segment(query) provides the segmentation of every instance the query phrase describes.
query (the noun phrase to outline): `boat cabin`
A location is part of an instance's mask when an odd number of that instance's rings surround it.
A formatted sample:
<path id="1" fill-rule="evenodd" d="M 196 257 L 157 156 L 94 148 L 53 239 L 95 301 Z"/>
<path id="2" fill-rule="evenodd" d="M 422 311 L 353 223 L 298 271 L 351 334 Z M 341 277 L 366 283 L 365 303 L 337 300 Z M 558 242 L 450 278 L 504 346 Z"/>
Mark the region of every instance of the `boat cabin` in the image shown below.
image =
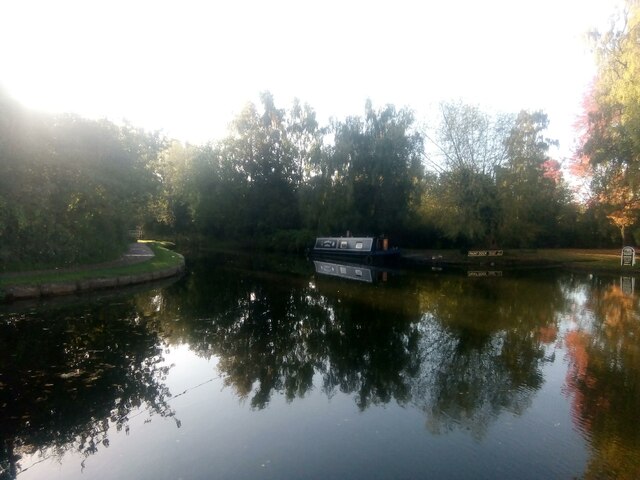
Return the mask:
<path id="1" fill-rule="evenodd" d="M 389 249 L 388 238 L 378 237 L 317 237 L 314 246 L 313 253 L 323 255 L 353 256 L 372 257 L 397 255 L 400 252 L 396 249 Z"/>
<path id="2" fill-rule="evenodd" d="M 371 253 L 374 249 L 374 239 L 370 237 L 329 237 L 325 238 L 321 237 L 316 239 L 314 250 L 319 250 L 334 251 Z"/>

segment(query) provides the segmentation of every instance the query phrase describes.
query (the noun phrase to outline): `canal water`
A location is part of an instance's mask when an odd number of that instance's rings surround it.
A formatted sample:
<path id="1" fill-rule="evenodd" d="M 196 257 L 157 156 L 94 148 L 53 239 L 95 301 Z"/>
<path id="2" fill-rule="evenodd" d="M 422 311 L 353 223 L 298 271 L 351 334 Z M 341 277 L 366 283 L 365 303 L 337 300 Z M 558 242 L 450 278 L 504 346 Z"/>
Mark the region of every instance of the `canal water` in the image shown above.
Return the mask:
<path id="1" fill-rule="evenodd" d="M 216 255 L 194 262 L 182 279 L 135 290 L 0 307 L 0 479 L 229 479 L 600 478 L 640 478 L 640 307 L 634 277 L 552 271 L 506 271 L 388 270 L 292 258 Z"/>

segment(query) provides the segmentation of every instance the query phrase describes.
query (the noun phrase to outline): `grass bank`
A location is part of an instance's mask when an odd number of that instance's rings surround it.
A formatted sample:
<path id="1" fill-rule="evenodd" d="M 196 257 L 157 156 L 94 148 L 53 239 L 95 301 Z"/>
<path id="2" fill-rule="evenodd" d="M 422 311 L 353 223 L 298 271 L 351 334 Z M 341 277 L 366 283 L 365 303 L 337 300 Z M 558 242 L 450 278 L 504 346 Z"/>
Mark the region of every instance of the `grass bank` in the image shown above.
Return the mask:
<path id="1" fill-rule="evenodd" d="M 95 265 L 88 265 L 65 269 L 55 269 L 32 272 L 9 273 L 0 275 L 0 300 L 7 300 L 54 295 L 72 294 L 84 291 L 123 286 L 146 282 L 175 275 L 184 269 L 184 258 L 179 254 L 170 250 L 158 242 L 147 241 L 146 243 L 153 252 L 153 257 L 140 261 L 122 259 L 111 263 Z"/>
<path id="2" fill-rule="evenodd" d="M 559 268 L 579 270 L 615 272 L 640 273 L 640 262 L 633 266 L 621 266 L 621 250 L 615 249 L 505 249 L 502 256 L 469 257 L 466 253 L 455 250 L 408 250 L 404 252 L 403 258 L 407 263 L 422 264 L 440 264 L 472 268 L 476 267 L 517 268 Z"/>

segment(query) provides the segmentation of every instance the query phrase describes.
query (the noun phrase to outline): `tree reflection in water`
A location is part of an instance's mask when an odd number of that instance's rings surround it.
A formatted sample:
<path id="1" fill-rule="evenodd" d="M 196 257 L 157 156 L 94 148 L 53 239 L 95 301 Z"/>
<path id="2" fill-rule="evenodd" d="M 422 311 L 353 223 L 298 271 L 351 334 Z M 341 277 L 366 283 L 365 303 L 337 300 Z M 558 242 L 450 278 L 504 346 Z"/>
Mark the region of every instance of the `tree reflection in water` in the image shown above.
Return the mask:
<path id="1" fill-rule="evenodd" d="M 566 381 L 566 392 L 572 401 L 572 412 L 576 425 L 590 441 L 592 455 L 584 478 L 612 478 L 633 479 L 640 478 L 640 432 L 637 427 L 638 412 L 640 407 L 640 303 L 637 296 L 620 288 L 624 279 L 596 279 L 592 281 L 590 292 L 582 306 L 574 315 L 575 328 L 565 335 L 566 348 L 569 365 Z"/>
<path id="2" fill-rule="evenodd" d="M 109 428 L 125 429 L 132 410 L 145 405 L 151 415 L 173 416 L 164 379 L 168 368 L 161 365 L 163 347 L 185 344 L 200 357 L 214 358 L 227 386 L 254 409 L 266 409 L 274 395 L 283 395 L 289 402 L 303 397 L 316 387 L 330 397 L 339 391 L 352 396 L 359 409 L 394 402 L 424 411 L 426 427 L 434 435 L 461 429 L 480 440 L 501 414 L 522 415 L 544 383 L 544 366 L 556 361 L 556 349 L 564 349 L 570 365 L 564 392 L 571 398 L 574 419 L 593 449 L 586 476 L 596 479 L 614 473 L 621 478 L 639 476 L 640 435 L 635 427 L 640 394 L 639 306 L 637 297 L 623 293 L 618 283 L 595 278 L 590 286 L 580 277 L 527 275 L 522 277 L 474 278 L 443 274 L 415 274 L 391 277 L 387 283 L 369 284 L 310 274 L 308 266 L 255 263 L 255 258 L 229 258 L 202 264 L 189 276 L 171 288 L 138 295 L 118 305 L 84 307 L 82 311 L 61 310 L 61 314 L 9 316 L 0 323 L 0 392 L 2 448 L 0 460 L 6 478 L 15 477 L 20 455 L 39 450 L 51 455 L 76 450 L 88 455 L 107 445 Z"/>
<path id="3" fill-rule="evenodd" d="M 255 270 L 239 261 L 230 268 L 206 269 L 217 274 L 197 273 L 166 299 L 165 317 L 179 321 L 164 322 L 173 341 L 186 342 L 201 355 L 219 357 L 219 367 L 240 398 L 249 398 L 253 408 L 265 408 L 274 392 L 282 393 L 290 400 L 304 396 L 314 385 L 314 375 L 318 375 L 327 396 L 338 390 L 353 395 L 359 408 L 395 401 L 402 405 L 412 403 L 425 411 L 430 431 L 439 432 L 464 427 L 479 436 L 502 410 L 518 414 L 529 406 L 532 396 L 542 383 L 541 365 L 553 358 L 557 313 L 567 308 L 567 301 L 558 282 L 546 279 L 468 279 L 457 276 L 416 275 L 396 278 L 387 284 L 370 285 L 316 275 L 312 278 Z"/>
<path id="4" fill-rule="evenodd" d="M 414 401 L 426 412 L 428 429 L 435 433 L 461 428 L 469 431 L 476 437 L 481 437 L 495 418 L 504 411 L 520 415 L 530 404 L 533 396 L 543 383 L 542 364 L 554 360 L 553 351 L 558 313 L 567 308 L 567 302 L 557 282 L 547 278 L 509 279 L 461 279 L 456 277 L 426 279 L 419 289 L 424 316 L 421 325 L 421 376 L 413 386 Z"/>
<path id="5" fill-rule="evenodd" d="M 241 398 L 250 398 L 251 407 L 260 409 L 267 406 L 274 392 L 283 393 L 288 400 L 304 396 L 314 385 L 314 375 L 321 375 L 323 388 L 328 395 L 337 390 L 356 394 L 359 407 L 364 409 L 371 403 L 385 403 L 391 400 L 407 401 L 409 389 L 406 378 L 415 375 L 417 365 L 415 354 L 418 316 L 416 299 L 412 308 L 397 311 L 388 300 L 366 291 L 352 292 L 351 301 L 322 295 L 315 286 L 309 286 L 307 278 L 228 270 L 222 274 L 204 279 L 193 276 L 184 286 L 184 290 L 176 290 L 166 300 L 165 316 L 180 321 L 164 322 L 172 341 L 187 342 L 193 350 L 206 357 L 217 356 L 228 385 L 232 386 Z"/>
<path id="6" fill-rule="evenodd" d="M 106 305 L 37 313 L 6 315 L 0 322 L 0 480 L 15 478 L 22 468 L 30 467 L 20 463 L 21 456 L 40 452 L 41 456 L 61 456 L 68 451 L 79 451 L 86 457 L 109 445 L 108 433 L 111 428 L 128 430 L 129 416 L 134 409 L 145 407 L 150 415 L 175 416 L 167 401 L 171 394 L 163 383 L 169 367 L 161 366 L 163 349 L 161 339 L 129 301 L 118 305 Z"/>

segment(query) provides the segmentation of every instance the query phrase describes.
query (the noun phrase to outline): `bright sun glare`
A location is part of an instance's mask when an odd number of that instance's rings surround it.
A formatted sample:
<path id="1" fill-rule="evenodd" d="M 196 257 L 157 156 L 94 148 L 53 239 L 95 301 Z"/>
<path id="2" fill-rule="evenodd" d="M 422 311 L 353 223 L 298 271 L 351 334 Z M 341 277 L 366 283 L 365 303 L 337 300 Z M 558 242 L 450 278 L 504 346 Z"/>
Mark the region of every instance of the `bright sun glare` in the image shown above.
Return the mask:
<path id="1" fill-rule="evenodd" d="M 261 91 L 270 90 L 284 107 L 296 96 L 316 109 L 321 120 L 362 113 L 366 97 L 378 105 L 410 106 L 423 119 L 439 100 L 461 99 L 495 110 L 514 112 L 523 109 L 543 109 L 551 119 L 551 136 L 558 138 L 565 153 L 572 145 L 572 127 L 583 93 L 594 73 L 592 56 L 585 41 L 585 32 L 592 27 L 606 28 L 609 17 L 617 11 L 618 0 L 544 0 L 525 2 L 502 0 L 447 2 L 330 0 L 319 5 L 311 2 L 249 0 L 233 2 L 179 1 L 108 1 L 7 1 L 0 8 L 0 42 L 3 60 L 0 85 L 29 107 L 54 112 L 73 112 L 92 118 L 124 119 L 151 130 L 160 129 L 172 137 L 198 143 L 221 137 L 234 114 Z"/>

